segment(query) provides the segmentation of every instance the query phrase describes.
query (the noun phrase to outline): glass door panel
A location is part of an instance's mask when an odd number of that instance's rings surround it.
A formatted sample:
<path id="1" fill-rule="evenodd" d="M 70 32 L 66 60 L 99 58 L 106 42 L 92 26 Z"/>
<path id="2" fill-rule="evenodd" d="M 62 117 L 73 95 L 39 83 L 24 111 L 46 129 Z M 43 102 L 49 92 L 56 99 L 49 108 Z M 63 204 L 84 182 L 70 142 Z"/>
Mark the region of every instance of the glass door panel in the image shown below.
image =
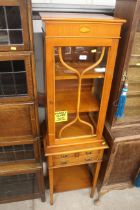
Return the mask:
<path id="1" fill-rule="evenodd" d="M 21 23 L 21 17 L 20 10 L 19 6 L 0 6 L 0 45 L 4 45 L 19 44 L 23 44 L 23 39 L 22 32 L 23 34 Z"/>
<path id="2" fill-rule="evenodd" d="M 128 70 L 128 93 L 125 110 L 125 118 L 130 118 L 134 120 L 135 119 L 140 119 L 140 21 L 139 21 L 135 35 L 134 39 L 133 46 L 130 59 Z"/>
<path id="3" fill-rule="evenodd" d="M 100 107 L 100 103 L 102 95 L 102 90 L 106 69 L 107 53 L 108 49 L 104 47 L 89 47 L 78 46 L 74 47 L 55 47 L 54 51 L 55 57 L 55 125 L 56 139 L 67 138 L 78 138 L 92 136 L 96 136 L 96 128 L 98 121 L 98 115 Z"/>
<path id="4" fill-rule="evenodd" d="M 0 93 L 0 97 L 9 97 L 16 96 L 27 95 L 28 94 L 27 90 L 26 73 L 25 64 L 23 60 L 13 60 L 9 61 L 0 61 L 0 88 L 1 92 Z"/>

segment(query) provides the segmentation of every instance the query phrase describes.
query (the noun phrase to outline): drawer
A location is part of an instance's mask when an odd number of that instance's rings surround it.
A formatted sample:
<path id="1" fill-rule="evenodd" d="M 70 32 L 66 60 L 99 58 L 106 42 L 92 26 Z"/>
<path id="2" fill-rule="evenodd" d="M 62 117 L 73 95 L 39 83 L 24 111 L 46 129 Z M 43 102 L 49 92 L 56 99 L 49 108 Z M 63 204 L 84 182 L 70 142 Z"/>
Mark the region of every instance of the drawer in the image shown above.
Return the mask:
<path id="1" fill-rule="evenodd" d="M 20 104 L 0 105 L 0 138 L 8 137 L 11 138 L 18 138 L 22 136 L 32 137 L 36 137 L 37 133 L 37 127 L 36 118 L 35 105 L 31 103 L 32 104 L 22 104 L 18 103 Z"/>
<path id="2" fill-rule="evenodd" d="M 66 23 L 62 21 L 60 22 L 52 21 L 54 22 L 49 21 L 46 24 L 46 33 L 47 37 L 86 37 L 103 37 L 103 38 L 107 37 L 114 38 L 119 37 L 120 31 L 120 25 L 115 24 L 99 23 L 92 23 L 68 22 Z"/>
<path id="3" fill-rule="evenodd" d="M 75 153 L 63 155 L 59 155 L 53 156 L 53 166 L 62 166 L 71 165 L 78 164 L 87 163 L 96 162 L 100 160 L 101 160 L 101 153 L 98 149 L 97 151 L 85 152 Z"/>

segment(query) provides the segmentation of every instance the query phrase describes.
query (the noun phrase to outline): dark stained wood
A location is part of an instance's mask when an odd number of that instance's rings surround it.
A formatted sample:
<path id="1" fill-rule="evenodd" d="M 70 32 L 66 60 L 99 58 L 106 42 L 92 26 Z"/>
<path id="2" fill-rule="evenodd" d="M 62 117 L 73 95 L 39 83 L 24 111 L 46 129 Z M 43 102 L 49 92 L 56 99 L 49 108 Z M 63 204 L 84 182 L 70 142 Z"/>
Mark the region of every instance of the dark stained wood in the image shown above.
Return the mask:
<path id="1" fill-rule="evenodd" d="M 42 201 L 45 201 L 45 188 L 42 165 L 41 159 L 40 138 L 38 111 L 38 105 L 35 62 L 34 54 L 32 14 L 31 1 L 29 0 L 0 0 L 0 6 L 9 6 L 13 9 L 12 7 L 18 6 L 20 11 L 21 25 L 23 37 L 23 44 L 0 44 L 0 50 L 1 74 L 0 76 L 5 76 L 5 80 L 0 81 L 2 85 L 0 91 L 0 157 L 0 184 L 2 193 L 0 193 L 0 203 L 3 203 L 16 201 L 36 198 L 40 197 Z M 7 82 L 12 76 L 14 83 Z M 32 175 L 36 177 L 35 179 L 28 179 Z M 20 75 L 25 74 L 17 79 L 15 75 Z M 10 90 L 14 87 L 15 92 Z M 19 94 L 22 87 L 23 92 Z M 2 182 L 3 178 L 7 182 Z M 9 66 L 5 68 L 8 62 Z M 19 91 L 16 87 L 16 84 L 19 88 Z M 27 82 L 27 92 L 26 89 L 26 84 Z M 24 176 L 25 180 L 21 177 Z M 8 197 L 7 193 L 8 190 Z M 25 81 L 26 76 L 26 82 Z"/>
<path id="2" fill-rule="evenodd" d="M 102 185 L 101 188 L 101 192 L 108 191 L 112 189 L 121 189 L 130 186 L 130 183 L 133 183 L 135 174 L 139 167 L 140 155 L 140 101 L 139 86 L 140 88 L 139 79 L 139 62 L 140 58 L 139 45 L 139 29 L 140 17 L 139 13 L 140 9 L 140 1 L 126 0 L 116 0 L 116 6 L 114 16 L 121 18 L 126 18 L 127 22 L 122 28 L 122 38 L 120 42 L 119 47 L 116 64 L 114 77 L 112 85 L 111 93 L 108 110 L 104 132 L 104 136 L 109 144 L 110 148 L 107 154 L 105 154 L 104 159 L 105 164 L 102 167 L 100 176 Z M 128 75 L 128 92 L 125 110 L 124 117 L 117 119 L 115 118 L 115 114 L 120 93 L 123 85 L 122 76 L 125 71 Z"/>
<path id="3" fill-rule="evenodd" d="M 32 35 L 31 26 L 32 28 L 31 21 L 31 7 L 29 7 L 30 3 L 29 5 L 30 0 L 8 0 L 6 1 L 0 0 L 0 6 L 19 6 L 21 17 L 21 22 L 23 30 L 23 44 L 17 45 L 16 44 L 12 45 L 0 45 L 0 51 L 10 51 L 14 50 L 15 51 L 22 50 L 26 50 L 33 49 L 32 39 Z M 31 46 L 29 41 L 29 40 L 31 40 Z M 28 1 L 28 6 L 27 4 Z"/>

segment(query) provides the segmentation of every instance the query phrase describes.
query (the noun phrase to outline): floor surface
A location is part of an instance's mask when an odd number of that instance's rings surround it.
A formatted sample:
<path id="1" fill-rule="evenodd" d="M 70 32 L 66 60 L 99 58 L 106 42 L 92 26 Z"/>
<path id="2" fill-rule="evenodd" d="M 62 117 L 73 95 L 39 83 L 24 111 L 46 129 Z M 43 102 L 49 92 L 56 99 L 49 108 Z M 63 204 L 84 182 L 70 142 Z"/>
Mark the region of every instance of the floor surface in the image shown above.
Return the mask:
<path id="1" fill-rule="evenodd" d="M 46 191 L 46 202 L 44 203 L 41 202 L 40 199 L 18 202 L 6 204 L 1 204 L 0 206 L 0 210 L 140 210 L 140 188 L 131 188 L 129 189 L 112 191 L 104 195 L 101 199 L 100 203 L 97 204 L 99 205 L 95 205 L 93 201 L 94 200 L 89 197 L 89 189 L 78 190 L 74 191 L 67 192 L 54 194 L 54 205 L 52 206 L 49 205 L 49 193 L 50 192 Z"/>

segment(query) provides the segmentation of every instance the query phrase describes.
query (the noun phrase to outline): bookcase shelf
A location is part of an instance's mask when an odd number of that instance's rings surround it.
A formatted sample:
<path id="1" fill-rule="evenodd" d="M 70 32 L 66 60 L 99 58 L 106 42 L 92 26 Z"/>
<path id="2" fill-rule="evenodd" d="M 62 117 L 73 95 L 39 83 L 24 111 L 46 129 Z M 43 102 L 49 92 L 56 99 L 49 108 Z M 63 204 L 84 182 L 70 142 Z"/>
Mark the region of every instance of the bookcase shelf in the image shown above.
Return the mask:
<path id="1" fill-rule="evenodd" d="M 56 92 L 55 111 L 68 111 L 70 113 L 74 113 L 76 112 L 76 108 L 77 94 L 75 91 L 71 90 L 67 90 L 59 91 L 57 90 Z M 99 103 L 96 97 L 96 96 L 93 95 L 90 90 L 85 90 L 87 91 L 83 91 L 81 95 L 80 112 L 95 112 L 99 111 Z"/>

